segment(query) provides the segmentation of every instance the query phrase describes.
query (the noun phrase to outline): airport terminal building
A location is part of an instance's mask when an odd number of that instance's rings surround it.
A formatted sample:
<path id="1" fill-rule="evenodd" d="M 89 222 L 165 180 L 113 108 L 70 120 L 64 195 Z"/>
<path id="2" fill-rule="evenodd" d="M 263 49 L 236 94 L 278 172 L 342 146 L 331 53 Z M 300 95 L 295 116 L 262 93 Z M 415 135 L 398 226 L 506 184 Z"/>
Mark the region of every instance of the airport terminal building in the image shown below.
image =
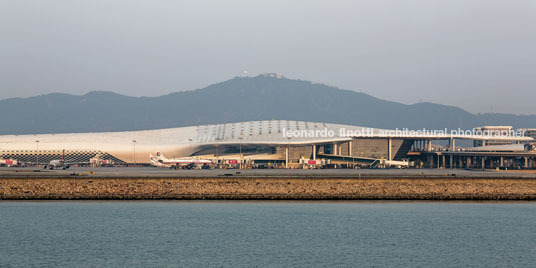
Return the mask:
<path id="1" fill-rule="evenodd" d="M 111 161 L 116 164 L 149 164 L 149 155 L 159 152 L 171 158 L 188 158 L 211 159 L 217 164 L 233 158 L 248 166 L 267 164 L 280 167 L 298 167 L 304 164 L 312 165 L 330 163 L 336 165 L 371 165 L 379 160 L 390 161 L 400 161 L 411 159 L 427 162 L 427 166 L 433 167 L 436 160 L 435 166 L 452 166 L 454 156 L 449 160 L 444 157 L 449 157 L 448 152 L 457 153 L 455 141 L 459 139 L 477 140 L 484 144 L 488 140 L 500 140 L 514 144 L 532 141 L 530 137 L 489 137 L 476 135 L 458 136 L 430 133 L 421 133 L 406 135 L 389 130 L 346 125 L 313 122 L 281 120 L 256 121 L 151 130 L 92 133 L 21 135 L 0 135 L 0 159 L 15 159 L 27 163 L 38 164 L 61 158 L 64 153 L 66 161 L 85 162 L 98 158 Z M 526 162 L 529 167 L 534 166 L 535 156 L 530 152 L 517 152 Z M 449 145 L 447 151 L 440 151 L 433 148 L 433 141 L 448 141 Z M 462 161 L 466 166 L 478 162 L 467 158 Z"/>

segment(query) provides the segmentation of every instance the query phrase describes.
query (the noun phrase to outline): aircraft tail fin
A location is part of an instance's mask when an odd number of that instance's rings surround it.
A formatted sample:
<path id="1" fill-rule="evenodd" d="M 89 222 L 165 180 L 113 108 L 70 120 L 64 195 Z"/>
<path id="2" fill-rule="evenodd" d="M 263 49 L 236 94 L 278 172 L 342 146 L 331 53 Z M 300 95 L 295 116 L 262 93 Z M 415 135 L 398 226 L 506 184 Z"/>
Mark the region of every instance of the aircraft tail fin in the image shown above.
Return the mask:
<path id="1" fill-rule="evenodd" d="M 157 152 L 156 155 L 157 160 L 162 160 L 164 161 L 168 159 L 160 152 Z"/>
<path id="2" fill-rule="evenodd" d="M 152 165 L 157 166 L 158 166 L 158 163 L 155 157 L 151 154 L 150 155 L 150 161 Z"/>
<path id="3" fill-rule="evenodd" d="M 159 163 L 159 159 L 156 159 L 151 153 L 150 155 L 150 161 L 153 166 L 158 167 L 171 167 L 168 165 L 164 164 L 160 162 Z"/>

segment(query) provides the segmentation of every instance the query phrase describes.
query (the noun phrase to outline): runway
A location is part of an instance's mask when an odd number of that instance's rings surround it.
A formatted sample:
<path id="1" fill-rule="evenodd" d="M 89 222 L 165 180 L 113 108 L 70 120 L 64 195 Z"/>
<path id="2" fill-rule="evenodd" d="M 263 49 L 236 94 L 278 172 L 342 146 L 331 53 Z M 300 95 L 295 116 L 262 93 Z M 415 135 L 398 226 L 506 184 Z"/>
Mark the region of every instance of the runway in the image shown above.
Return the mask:
<path id="1" fill-rule="evenodd" d="M 346 177 L 359 177 L 418 178 L 450 177 L 467 178 L 536 178 L 536 173 L 520 171 L 471 170 L 461 169 L 322 169 L 314 170 L 292 169 L 230 169 L 224 170 L 220 169 L 200 170 L 173 170 L 160 168 L 144 167 L 102 167 L 98 168 L 80 167 L 72 167 L 66 170 L 45 170 L 31 167 L 25 168 L 16 168 L 0 167 L 0 178 L 17 177 L 73 177 L 77 176 L 82 177 L 138 177 L 142 178 L 146 177 L 150 178 L 163 177 L 169 178 L 173 177 L 178 178 L 236 177 L 279 177 L 283 178 L 300 177 L 302 178 L 307 177 L 324 178 L 335 177 L 341 178 Z"/>

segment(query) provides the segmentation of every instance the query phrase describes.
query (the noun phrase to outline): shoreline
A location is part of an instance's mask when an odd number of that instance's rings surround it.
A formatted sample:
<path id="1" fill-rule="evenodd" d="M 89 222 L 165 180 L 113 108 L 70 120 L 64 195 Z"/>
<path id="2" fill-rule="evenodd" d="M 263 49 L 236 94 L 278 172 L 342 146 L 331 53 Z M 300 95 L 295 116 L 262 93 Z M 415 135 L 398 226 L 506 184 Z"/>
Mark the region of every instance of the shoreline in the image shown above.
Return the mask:
<path id="1" fill-rule="evenodd" d="M 536 179 L 526 178 L 502 178 L 486 177 L 470 178 L 443 177 L 425 178 L 387 177 L 340 178 L 336 177 L 325 178 L 249 177 L 161 178 L 130 177 L 126 178 L 93 177 L 13 178 L 0 178 L 0 200 L 305 200 L 431 200 L 471 200 L 476 201 L 493 200 L 497 201 L 506 200 L 536 200 Z"/>

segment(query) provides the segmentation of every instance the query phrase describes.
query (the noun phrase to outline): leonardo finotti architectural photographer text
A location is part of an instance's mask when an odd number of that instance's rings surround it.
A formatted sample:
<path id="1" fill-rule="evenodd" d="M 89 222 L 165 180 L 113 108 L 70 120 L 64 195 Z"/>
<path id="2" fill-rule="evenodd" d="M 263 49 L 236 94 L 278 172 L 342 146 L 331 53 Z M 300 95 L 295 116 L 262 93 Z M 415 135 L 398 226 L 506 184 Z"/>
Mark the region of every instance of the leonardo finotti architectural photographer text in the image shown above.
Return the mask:
<path id="1" fill-rule="evenodd" d="M 341 128 L 337 131 L 327 128 L 311 130 L 288 130 L 283 127 L 282 135 L 286 138 L 309 138 L 358 137 L 411 137 L 442 136 L 447 138 L 450 137 L 473 137 L 477 136 L 489 138 L 498 137 L 524 137 L 525 131 L 523 130 L 477 130 L 473 129 L 469 130 L 464 130 L 460 128 L 450 130 L 446 128 L 439 130 L 430 130 L 425 128 L 417 130 L 411 130 L 407 128 L 398 129 L 398 128 L 390 130 L 382 129 L 367 128 L 353 129 Z"/>

